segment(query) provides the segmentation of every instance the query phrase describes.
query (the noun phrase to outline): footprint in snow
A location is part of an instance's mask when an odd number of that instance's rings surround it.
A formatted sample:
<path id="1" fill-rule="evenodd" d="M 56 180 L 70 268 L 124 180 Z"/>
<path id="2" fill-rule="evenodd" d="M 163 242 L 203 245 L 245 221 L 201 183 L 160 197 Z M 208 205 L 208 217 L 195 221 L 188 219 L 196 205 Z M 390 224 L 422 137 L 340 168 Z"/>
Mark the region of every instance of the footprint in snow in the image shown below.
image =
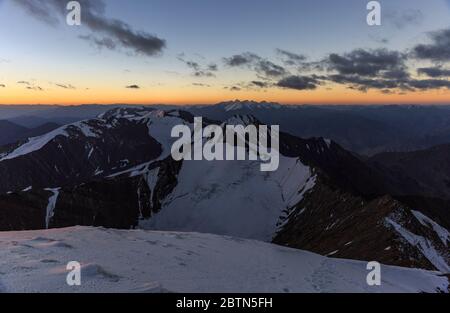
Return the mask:
<path id="1" fill-rule="evenodd" d="M 119 282 L 121 277 L 117 275 L 109 272 L 99 265 L 94 263 L 90 263 L 92 264 L 87 264 L 81 267 L 81 274 L 84 280 L 85 279 L 90 279 L 101 278 L 106 279 L 112 282 Z"/>
<path id="2" fill-rule="evenodd" d="M 139 293 L 170 293 L 170 291 L 162 287 L 162 285 L 158 282 L 151 282 L 153 283 L 148 283 L 134 289 L 132 292 Z"/>
<path id="3" fill-rule="evenodd" d="M 0 283 L 0 293 L 6 293 L 7 291 L 6 287 L 2 284 L 1 280 Z"/>
<path id="4" fill-rule="evenodd" d="M 51 259 L 42 259 L 44 260 L 40 260 L 40 262 L 46 264 L 59 263 L 59 261 Z"/>
<path id="5" fill-rule="evenodd" d="M 52 242 L 56 240 L 44 237 L 36 237 L 32 239 L 31 238 L 30 242 Z"/>
<path id="6" fill-rule="evenodd" d="M 54 242 L 49 242 L 38 244 L 37 243 L 36 247 L 41 248 L 58 248 L 71 249 L 74 247 L 66 243 L 59 241 L 52 241 Z"/>

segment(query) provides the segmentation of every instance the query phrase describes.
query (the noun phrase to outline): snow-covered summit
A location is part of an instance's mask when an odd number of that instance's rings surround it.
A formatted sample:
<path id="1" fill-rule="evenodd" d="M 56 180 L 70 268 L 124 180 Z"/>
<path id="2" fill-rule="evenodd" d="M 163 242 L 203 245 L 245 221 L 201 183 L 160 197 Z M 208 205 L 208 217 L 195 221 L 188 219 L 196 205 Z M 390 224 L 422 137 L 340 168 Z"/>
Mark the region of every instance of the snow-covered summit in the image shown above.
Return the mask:
<path id="1" fill-rule="evenodd" d="M 59 138 L 64 137 L 69 140 L 72 139 L 79 139 L 80 137 L 89 138 L 100 138 L 109 131 L 116 129 L 124 125 L 123 120 L 135 123 L 146 123 L 149 130 L 149 135 L 158 141 L 161 145 L 167 157 L 168 146 L 171 142 L 170 137 L 170 131 L 173 126 L 181 124 L 187 124 L 187 121 L 181 117 L 181 113 L 177 111 L 169 111 L 159 110 L 149 107 L 119 107 L 106 112 L 100 115 L 95 119 L 81 121 L 62 126 L 57 129 L 38 137 L 30 138 L 25 142 L 20 142 L 14 147 L 0 155 L 0 162 L 13 159 L 38 151 Z"/>
<path id="2" fill-rule="evenodd" d="M 39 150 L 57 138 L 62 137 L 68 138 L 72 136 L 77 137 L 82 136 L 95 138 L 101 136 L 102 129 L 107 128 L 105 124 L 98 120 L 88 120 L 77 122 L 60 127 L 48 133 L 41 136 L 30 138 L 25 143 L 20 143 L 10 151 L 3 154 L 0 160 L 0 162 L 7 160 L 11 160 L 16 158 Z"/>
<path id="3" fill-rule="evenodd" d="M 133 118 L 145 115 L 149 112 L 153 111 L 156 109 L 150 107 L 146 107 L 142 106 L 143 107 L 120 107 L 112 109 L 99 115 L 98 118 L 101 119 L 108 120 L 112 118 Z"/>
<path id="4" fill-rule="evenodd" d="M 249 109 L 247 110 L 266 109 L 278 109 L 282 107 L 282 105 L 278 103 L 266 102 L 267 101 L 260 102 L 245 100 L 243 101 L 239 100 L 235 100 L 233 101 L 228 101 L 219 103 L 215 106 L 222 107 L 223 107 L 225 111 L 229 112 L 232 111 L 242 110 Z"/>
<path id="5" fill-rule="evenodd" d="M 226 120 L 223 124 L 228 125 L 241 125 L 243 126 L 254 125 L 256 126 L 260 124 L 260 122 L 257 118 L 250 114 L 238 114 Z"/>

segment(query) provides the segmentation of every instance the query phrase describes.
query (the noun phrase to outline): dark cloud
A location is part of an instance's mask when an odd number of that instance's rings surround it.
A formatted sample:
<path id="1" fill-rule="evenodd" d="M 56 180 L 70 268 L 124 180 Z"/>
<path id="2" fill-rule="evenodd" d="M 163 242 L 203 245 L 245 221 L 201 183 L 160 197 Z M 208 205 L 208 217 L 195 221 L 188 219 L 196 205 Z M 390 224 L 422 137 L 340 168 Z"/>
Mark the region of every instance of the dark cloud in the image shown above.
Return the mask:
<path id="1" fill-rule="evenodd" d="M 331 75 L 327 78 L 333 82 L 346 85 L 351 89 L 353 89 L 365 92 L 371 89 L 376 89 L 380 90 L 384 93 L 392 93 L 396 90 L 401 91 L 409 91 L 426 90 L 446 88 L 450 88 L 450 81 L 435 79 L 429 79 L 421 80 L 409 78 L 405 79 L 376 79 L 366 78 L 355 75 L 351 76 L 345 75 Z"/>
<path id="2" fill-rule="evenodd" d="M 373 41 L 379 44 L 380 44 L 384 45 L 389 44 L 390 40 L 388 38 L 382 37 L 375 35 L 371 34 L 370 36 L 369 34 L 369 38 Z"/>
<path id="3" fill-rule="evenodd" d="M 301 64 L 307 60 L 306 56 L 299 54 L 294 53 L 281 49 L 276 49 L 276 53 L 281 57 L 285 65 L 291 66 L 298 65 L 303 65 Z"/>
<path id="4" fill-rule="evenodd" d="M 409 79 L 410 77 L 410 75 L 407 69 L 405 68 L 396 68 L 398 69 L 388 70 L 383 72 L 382 74 L 382 78 L 387 79 L 395 79 L 399 81 L 403 81 Z"/>
<path id="5" fill-rule="evenodd" d="M 439 66 L 434 67 L 420 68 L 417 70 L 418 74 L 424 74 L 428 76 L 433 78 L 444 77 L 450 77 L 450 70 L 448 69 L 444 69 L 441 67 Z"/>
<path id="6" fill-rule="evenodd" d="M 253 53 L 247 52 L 246 53 L 238 54 L 228 58 L 224 58 L 224 63 L 228 66 L 232 67 L 236 67 L 249 66 L 255 62 L 260 60 L 261 58 L 257 55 Z"/>
<path id="7" fill-rule="evenodd" d="M 195 77 L 215 77 L 215 76 L 214 72 L 218 71 L 218 66 L 215 64 L 210 64 L 206 66 L 201 66 L 198 62 L 190 60 L 186 60 L 184 54 L 180 54 L 177 58 L 192 70 Z"/>
<path id="8" fill-rule="evenodd" d="M 29 86 L 27 87 L 26 88 L 26 89 L 36 91 L 44 91 L 44 89 L 39 86 Z"/>
<path id="9" fill-rule="evenodd" d="M 108 18 L 104 16 L 105 10 L 105 2 L 102 0 L 78 0 L 82 8 L 82 24 L 87 27 L 96 34 L 100 33 L 106 36 L 99 40 L 105 48 L 119 46 L 127 49 L 131 49 L 134 53 L 142 55 L 153 56 L 160 54 L 166 46 L 166 41 L 152 34 L 145 32 L 136 31 L 128 24 L 120 20 Z M 66 8 L 67 0 L 13 0 L 17 5 L 25 10 L 31 15 L 51 25 L 57 25 L 67 14 Z M 115 43 L 111 46 L 111 41 Z"/>
<path id="10" fill-rule="evenodd" d="M 225 89 L 234 90 L 232 91 L 248 90 L 259 91 L 265 89 L 270 88 L 275 86 L 275 83 L 271 81 L 253 80 L 254 81 L 247 82 L 243 81 L 235 84 L 231 86 L 225 87 Z"/>
<path id="11" fill-rule="evenodd" d="M 365 92 L 370 89 L 377 89 L 382 90 L 385 94 L 389 90 L 398 88 L 403 90 L 410 89 L 409 83 L 411 79 L 406 65 L 407 55 L 396 51 L 392 51 L 385 49 L 366 50 L 362 49 L 357 49 L 343 55 L 335 54 L 331 54 L 328 59 L 323 61 L 329 71 L 333 71 L 338 73 L 328 75 L 325 79 L 335 83 L 347 85 L 349 88 Z"/>
<path id="12" fill-rule="evenodd" d="M 334 75 L 327 76 L 329 80 L 335 83 L 347 85 L 351 89 L 359 90 L 360 91 L 365 92 L 370 89 L 381 89 L 383 90 L 397 88 L 404 88 L 406 85 L 400 81 L 396 80 L 380 79 L 367 78 L 356 75 L 345 75 L 338 74 Z"/>
<path id="13" fill-rule="evenodd" d="M 31 83 L 27 81 L 18 81 L 17 84 L 25 85 L 26 87 L 26 89 L 31 90 L 40 91 L 44 91 L 44 89 L 39 86 L 38 86 L 33 83 Z"/>
<path id="14" fill-rule="evenodd" d="M 226 66 L 233 67 L 242 67 L 249 68 L 255 71 L 261 78 L 268 79 L 279 77 L 283 76 L 288 74 L 287 70 L 283 67 L 274 63 L 271 61 L 263 58 L 253 53 L 247 52 L 241 54 L 232 56 L 228 58 L 224 58 L 224 62 Z"/>
<path id="15" fill-rule="evenodd" d="M 218 71 L 218 65 L 216 64 L 209 64 L 211 65 L 207 65 L 209 66 L 207 67 L 209 71 L 214 71 L 212 72 Z"/>
<path id="16" fill-rule="evenodd" d="M 231 91 L 241 91 L 242 89 L 241 87 L 237 86 L 231 86 L 229 87 L 224 87 L 224 89 L 227 89 Z"/>
<path id="17" fill-rule="evenodd" d="M 376 77 L 381 73 L 385 71 L 394 71 L 405 70 L 406 68 L 405 62 L 407 58 L 406 55 L 396 51 L 391 51 L 384 49 L 367 50 L 361 49 L 356 49 L 349 53 L 343 55 L 335 54 L 331 54 L 325 62 L 328 66 L 329 70 L 333 70 L 342 75 L 356 75 Z"/>
<path id="18" fill-rule="evenodd" d="M 412 88 L 422 90 L 445 88 L 450 89 L 450 81 L 445 80 L 433 79 L 429 79 L 425 80 L 411 80 L 408 85 Z"/>
<path id="19" fill-rule="evenodd" d="M 305 76 L 298 76 L 292 75 L 294 76 L 289 76 L 282 79 L 277 83 L 277 86 L 284 88 L 299 90 L 315 90 L 320 83 L 319 80 L 312 76 L 311 77 Z"/>
<path id="20" fill-rule="evenodd" d="M 253 81 L 249 84 L 252 86 L 254 86 L 260 88 L 267 88 L 271 86 L 271 84 L 267 82 L 261 81 Z"/>
<path id="21" fill-rule="evenodd" d="M 194 74 L 195 77 L 215 77 L 215 73 L 214 75 L 213 73 L 209 71 L 205 71 L 199 70 L 201 71 L 196 71 Z"/>
<path id="22" fill-rule="evenodd" d="M 396 11 L 389 11 L 384 14 L 384 19 L 389 23 L 399 29 L 402 29 L 408 26 L 418 26 L 423 22 L 424 18 L 422 11 L 415 9 L 406 9 L 408 10 Z"/>
<path id="23" fill-rule="evenodd" d="M 123 47 L 132 49 L 135 53 L 149 56 L 153 56 L 161 53 L 166 46 L 166 41 L 157 37 L 158 36 L 143 32 L 136 32 L 127 24 L 119 20 L 101 18 L 92 14 L 89 18 L 89 12 L 86 19 L 86 24 L 95 32 L 102 32 L 110 36 L 110 38 L 123 46 Z"/>
<path id="24" fill-rule="evenodd" d="M 200 66 L 197 62 L 191 61 L 184 61 L 187 66 L 197 71 L 200 70 Z"/>
<path id="25" fill-rule="evenodd" d="M 425 59 L 437 62 L 445 62 L 450 61 L 450 28 L 429 33 L 429 36 L 432 42 L 428 44 L 422 44 L 415 46 L 413 50 L 415 57 L 421 59 Z"/>
<path id="26" fill-rule="evenodd" d="M 4 84 L 0 84 L 0 88 L 6 88 L 6 85 Z"/>
<path id="27" fill-rule="evenodd" d="M 108 37 L 100 38 L 98 38 L 92 35 L 80 35 L 79 38 L 83 40 L 85 40 L 91 43 L 96 47 L 100 49 L 105 48 L 109 50 L 116 50 L 117 46 L 116 42 L 112 39 Z"/>
<path id="28" fill-rule="evenodd" d="M 140 86 L 135 84 L 131 85 L 129 85 L 124 88 L 131 89 L 140 89 Z"/>
<path id="29" fill-rule="evenodd" d="M 51 25 L 56 26 L 60 22 L 60 18 L 59 14 L 61 14 L 63 10 L 62 6 L 64 1 L 60 1 L 52 0 L 48 1 L 40 0 L 13 0 L 14 4 L 15 3 L 25 10 L 27 13 L 35 17 L 40 20 L 45 22 Z M 57 10 L 56 11 L 54 5 L 58 5 Z M 67 4 L 67 2 L 64 3 Z"/>
<path id="30" fill-rule="evenodd" d="M 56 83 L 55 86 L 65 89 L 72 89 L 72 90 L 76 89 L 75 87 L 70 84 L 64 84 Z"/>
<path id="31" fill-rule="evenodd" d="M 192 83 L 193 86 L 200 87 L 211 87 L 211 85 L 202 83 Z"/>
<path id="32" fill-rule="evenodd" d="M 256 72 L 264 77 L 278 77 L 283 76 L 287 74 L 287 72 L 285 68 L 267 60 L 261 60 L 256 63 L 255 68 Z"/>
<path id="33" fill-rule="evenodd" d="M 312 74 L 293 75 L 283 67 L 250 52 L 240 54 L 224 59 L 225 64 L 230 67 L 243 67 L 254 71 L 260 79 L 236 85 L 226 89 L 235 90 L 277 87 L 299 90 L 314 90 L 327 83 L 341 84 L 350 89 L 366 92 L 371 89 L 376 89 L 385 94 L 401 93 L 436 89 L 449 88 L 450 81 L 442 79 L 417 79 L 412 77 L 407 62 L 411 54 L 381 48 L 377 49 L 356 49 L 344 54 L 333 53 L 323 60 L 312 62 L 307 62 L 304 57 L 278 48 L 277 54 L 281 56 L 285 65 L 295 65 L 301 73 L 308 72 Z M 432 78 L 440 78 L 450 77 L 450 71 L 440 66 L 418 69 L 419 74 L 425 74 Z M 440 60 L 444 57 L 442 43 L 447 37 L 447 32 L 442 31 L 433 33 L 434 44 L 440 46 Z"/>

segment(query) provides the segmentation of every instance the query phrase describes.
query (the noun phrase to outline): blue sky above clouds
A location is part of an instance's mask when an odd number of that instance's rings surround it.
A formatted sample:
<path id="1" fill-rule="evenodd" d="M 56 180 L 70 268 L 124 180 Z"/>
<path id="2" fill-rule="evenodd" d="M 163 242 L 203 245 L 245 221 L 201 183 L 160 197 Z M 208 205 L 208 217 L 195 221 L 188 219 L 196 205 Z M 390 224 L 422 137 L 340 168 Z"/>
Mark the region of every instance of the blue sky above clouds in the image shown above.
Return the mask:
<path id="1" fill-rule="evenodd" d="M 450 0 L 381 0 L 383 10 L 383 26 L 370 28 L 366 23 L 366 5 L 368 1 L 362 0 L 335 1 L 331 0 L 302 1 L 298 0 L 233 0 L 221 1 L 199 0 L 136 0 L 131 2 L 120 0 L 95 0 L 104 6 L 104 12 L 99 12 L 104 21 L 118 21 L 125 23 L 131 34 L 142 34 L 162 39 L 166 44 L 154 55 L 136 52 L 136 44 L 122 44 L 119 38 L 112 34 L 84 25 L 80 27 L 70 27 L 64 24 L 50 25 L 38 14 L 29 9 L 28 3 L 35 3 L 42 0 L 0 0 L 0 35 L 2 42 L 0 49 L 0 58 L 10 61 L 0 76 L 0 83 L 7 80 L 7 73 L 15 80 L 24 79 L 44 80 L 48 82 L 62 79 L 78 86 L 85 76 L 97 75 L 98 79 L 117 86 L 130 82 L 147 86 L 168 85 L 181 88 L 194 83 L 214 86 L 223 89 L 245 81 L 260 79 L 254 68 L 243 69 L 237 74 L 222 64 L 225 57 L 250 52 L 279 65 L 281 61 L 277 48 L 305 56 L 310 62 L 323 60 L 331 53 L 344 54 L 355 49 L 385 49 L 405 51 L 429 39 L 429 32 L 450 27 Z M 82 86 L 86 89 L 102 85 L 92 80 L 92 86 Z M 210 73 L 207 68 L 212 65 L 217 65 L 217 70 Z M 120 81 L 117 75 L 130 77 Z M 53 16 L 62 17 L 53 12 L 47 13 Z"/>

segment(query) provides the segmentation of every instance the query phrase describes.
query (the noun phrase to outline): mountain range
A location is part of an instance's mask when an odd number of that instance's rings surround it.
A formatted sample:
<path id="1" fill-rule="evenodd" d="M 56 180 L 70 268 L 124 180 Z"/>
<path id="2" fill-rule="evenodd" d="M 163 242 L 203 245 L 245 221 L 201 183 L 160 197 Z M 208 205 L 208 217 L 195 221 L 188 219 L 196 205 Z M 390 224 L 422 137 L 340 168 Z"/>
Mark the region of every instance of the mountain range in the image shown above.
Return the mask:
<path id="1" fill-rule="evenodd" d="M 429 148 L 433 146 L 450 142 L 450 106 L 409 106 L 405 105 L 369 106 L 333 106 L 283 105 L 276 103 L 245 101 L 236 100 L 221 103 L 211 106 L 195 106 L 187 108 L 192 114 L 218 120 L 224 120 L 237 114 L 242 115 L 251 114 L 263 123 L 279 125 L 283 131 L 302 138 L 319 137 L 329 138 L 338 143 L 346 149 L 360 154 L 370 156 L 387 151 L 404 152 Z"/>
<path id="2" fill-rule="evenodd" d="M 449 145 L 441 145 L 425 150 L 410 152 L 387 152 L 370 156 L 362 156 L 353 151 L 349 151 L 333 140 L 321 137 L 302 138 L 286 131 L 280 132 L 280 167 L 276 172 L 266 173 L 259 171 L 260 161 L 174 161 L 169 153 L 175 138 L 170 137 L 173 126 L 182 124 L 192 128 L 194 119 L 203 110 L 229 112 L 221 116 L 205 113 L 204 125 L 261 124 L 259 117 L 266 110 L 273 112 L 280 110 L 305 110 L 263 103 L 255 106 L 247 103 L 234 103 L 215 107 L 117 107 L 100 114 L 95 118 L 70 123 L 38 136 L 0 147 L 0 231 L 11 231 L 69 227 L 79 225 L 123 229 L 137 229 L 171 232 L 206 233 L 269 242 L 296 249 L 306 250 L 332 258 L 378 261 L 383 264 L 436 271 L 447 275 L 450 271 L 449 234 L 450 222 Z"/>
<path id="3" fill-rule="evenodd" d="M 449 257 L 447 248 L 449 221 L 447 176 L 442 175 L 434 180 L 417 181 L 419 174 L 400 169 L 387 160 L 395 160 L 396 154 L 381 155 L 366 159 L 344 149 L 333 141 L 321 138 L 304 139 L 281 132 L 280 145 L 281 158 L 279 170 L 271 174 L 258 172 L 258 162 L 251 161 L 209 162 L 205 161 L 175 162 L 170 156 L 170 148 L 175 139 L 169 136 L 173 125 L 184 124 L 192 127 L 194 115 L 186 111 L 127 107 L 113 109 L 93 119 L 66 125 L 42 136 L 2 148 L 0 152 L 0 185 L 2 213 L 0 228 L 4 230 L 36 229 L 79 225 L 124 228 L 140 227 L 145 229 L 212 233 L 268 241 L 337 257 L 367 260 L 377 258 L 387 264 L 448 271 Z M 232 120 L 257 121 L 256 117 L 235 115 Z M 447 151 L 442 149 L 432 153 L 441 167 L 442 163 L 436 155 Z M 421 162 L 422 154 L 417 156 L 412 162 Z"/>
<path id="4" fill-rule="evenodd" d="M 50 122 L 45 122 L 36 126 L 32 128 L 25 127 L 14 123 L 7 120 L 0 120 L 0 146 L 15 143 L 19 141 L 27 140 L 29 138 L 36 137 L 47 133 L 59 127 L 60 125 Z"/>

